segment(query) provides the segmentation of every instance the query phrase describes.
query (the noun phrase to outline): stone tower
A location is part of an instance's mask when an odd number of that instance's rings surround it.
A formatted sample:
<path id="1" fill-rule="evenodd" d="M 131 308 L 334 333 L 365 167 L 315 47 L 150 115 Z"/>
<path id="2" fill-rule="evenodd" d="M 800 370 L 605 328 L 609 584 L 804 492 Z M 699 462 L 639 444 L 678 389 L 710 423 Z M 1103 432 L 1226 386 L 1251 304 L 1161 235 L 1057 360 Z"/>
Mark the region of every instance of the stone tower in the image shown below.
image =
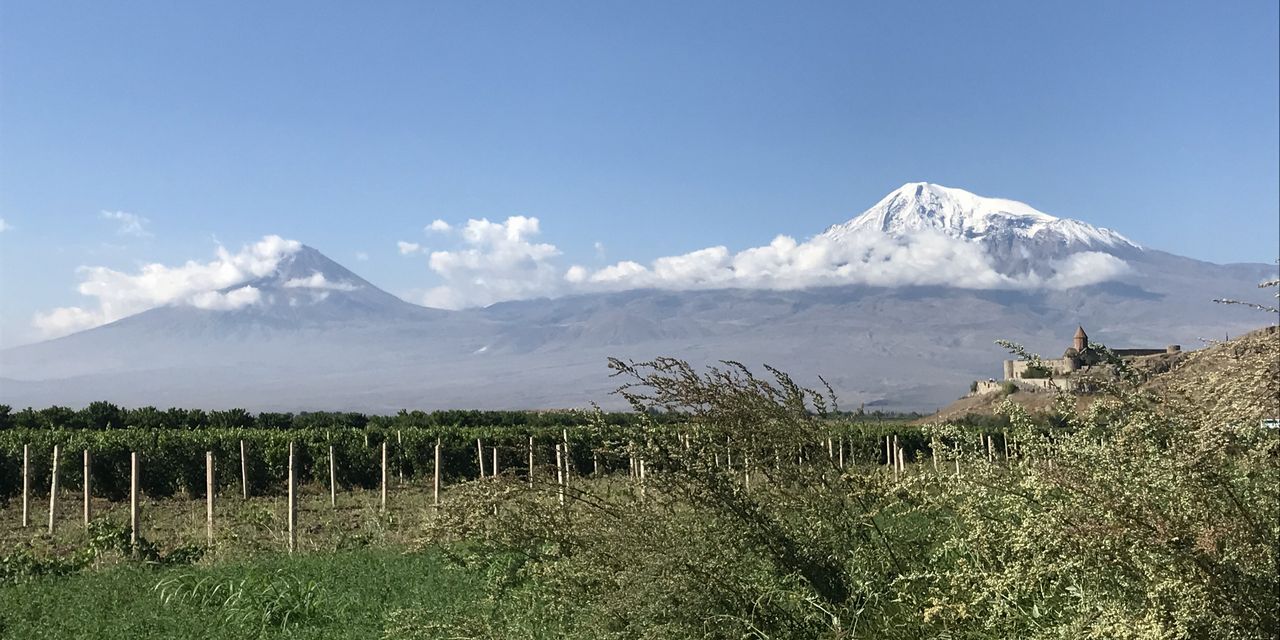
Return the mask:
<path id="1" fill-rule="evenodd" d="M 1088 337 L 1082 327 L 1083 326 L 1078 326 L 1077 330 L 1074 335 L 1073 348 L 1079 353 L 1083 353 L 1088 347 Z"/>

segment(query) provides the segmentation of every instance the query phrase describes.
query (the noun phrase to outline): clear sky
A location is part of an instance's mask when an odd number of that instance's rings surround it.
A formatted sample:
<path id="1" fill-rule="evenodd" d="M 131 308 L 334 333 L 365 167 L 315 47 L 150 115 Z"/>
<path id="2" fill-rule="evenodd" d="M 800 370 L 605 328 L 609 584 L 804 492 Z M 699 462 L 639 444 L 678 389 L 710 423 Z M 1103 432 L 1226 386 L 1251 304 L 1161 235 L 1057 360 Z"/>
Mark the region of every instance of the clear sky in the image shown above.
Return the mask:
<path id="1" fill-rule="evenodd" d="M 234 251 L 271 233 L 310 244 L 391 292 L 416 301 L 441 281 L 426 252 L 458 247 L 457 225 L 473 218 L 537 217 L 536 241 L 554 246 L 565 266 L 649 260 L 720 244 L 735 250 L 767 244 L 778 233 L 803 239 L 862 211 L 905 181 L 928 181 L 1028 203 L 1043 211 L 1112 228 L 1147 246 L 1217 262 L 1272 262 L 1280 249 L 1280 49 L 1276 0 L 1225 2 L 671 2 L 6 2 L 0 12 L 0 345 L 29 341 L 33 313 L 81 303 L 79 267 L 97 265 L 135 274 L 142 264 L 213 260 L 217 242 Z M 456 226 L 453 235 L 423 229 L 437 218 Z"/>

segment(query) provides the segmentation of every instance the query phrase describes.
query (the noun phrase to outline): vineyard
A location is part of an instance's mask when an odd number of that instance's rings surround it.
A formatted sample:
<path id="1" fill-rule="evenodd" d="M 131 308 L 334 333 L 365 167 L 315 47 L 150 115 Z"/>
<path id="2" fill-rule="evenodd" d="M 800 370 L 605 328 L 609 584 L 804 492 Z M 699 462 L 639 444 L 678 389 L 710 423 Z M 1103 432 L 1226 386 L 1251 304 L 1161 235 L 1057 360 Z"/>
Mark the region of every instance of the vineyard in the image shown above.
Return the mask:
<path id="1" fill-rule="evenodd" d="M 567 467 L 576 475 L 596 475 L 629 470 L 629 460 L 621 453 L 640 432 L 640 427 L 602 417 L 592 424 L 585 420 L 576 425 L 448 426 L 395 428 L 303 427 L 284 429 L 240 428 L 206 428 L 198 430 L 141 428 L 107 429 L 44 429 L 12 428 L 0 432 L 0 499 L 12 498 L 22 490 L 23 457 L 26 452 L 29 486 L 49 487 L 55 444 L 63 454 L 58 474 L 65 487 L 83 483 L 83 470 L 78 453 L 90 452 L 90 483 L 95 494 L 115 500 L 128 498 L 131 454 L 137 453 L 145 470 L 140 477 L 141 490 L 154 497 L 203 494 L 206 484 L 206 451 L 217 460 L 215 484 L 258 496 L 284 492 L 291 443 L 298 482 L 329 482 L 329 455 L 333 458 L 337 486 L 373 489 L 381 482 L 381 448 L 387 444 L 389 473 L 400 479 L 432 479 L 435 473 L 436 447 L 440 446 L 441 478 L 450 484 L 491 475 L 493 466 L 526 474 L 532 444 L 535 465 L 551 465 L 557 443 L 567 443 Z M 930 440 L 919 428 L 900 423 L 831 422 L 828 437 L 784 456 L 790 458 L 832 454 L 853 464 L 887 464 L 885 437 L 896 438 L 908 462 L 928 455 Z M 674 421 L 657 424 L 657 432 L 677 433 L 702 446 L 720 449 L 726 465 L 745 448 L 731 437 L 699 443 L 686 424 Z M 972 442 L 987 444 L 976 427 Z M 1003 435 L 996 432 L 997 447 L 1003 450 Z"/>

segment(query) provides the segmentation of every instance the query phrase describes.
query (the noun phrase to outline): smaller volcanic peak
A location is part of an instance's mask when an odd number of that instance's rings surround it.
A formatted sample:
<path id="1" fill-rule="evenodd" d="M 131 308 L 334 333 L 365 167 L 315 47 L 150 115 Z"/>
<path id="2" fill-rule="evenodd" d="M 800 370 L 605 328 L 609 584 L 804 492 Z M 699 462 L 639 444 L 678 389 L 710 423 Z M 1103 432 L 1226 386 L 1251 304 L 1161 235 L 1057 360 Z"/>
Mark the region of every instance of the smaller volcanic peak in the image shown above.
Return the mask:
<path id="1" fill-rule="evenodd" d="M 1139 247 L 1117 232 L 1074 220 L 1055 217 L 1018 201 L 980 196 L 964 190 L 923 182 L 907 183 L 890 193 L 869 209 L 853 219 L 829 228 L 821 235 L 837 240 L 871 232 L 897 236 L 923 231 L 936 231 L 958 239 L 980 241 L 1020 239 L 1033 240 L 1038 244 L 1062 244 L 1077 249 L 1107 250 Z"/>
<path id="2" fill-rule="evenodd" d="M 241 309 L 243 314 L 290 318 L 300 321 L 338 321 L 366 317 L 392 318 L 397 317 L 420 317 L 431 315 L 429 310 L 406 302 L 380 289 L 310 246 L 302 245 L 299 249 L 283 257 L 272 273 L 225 289 L 224 294 L 251 287 L 258 292 L 259 302 Z"/>

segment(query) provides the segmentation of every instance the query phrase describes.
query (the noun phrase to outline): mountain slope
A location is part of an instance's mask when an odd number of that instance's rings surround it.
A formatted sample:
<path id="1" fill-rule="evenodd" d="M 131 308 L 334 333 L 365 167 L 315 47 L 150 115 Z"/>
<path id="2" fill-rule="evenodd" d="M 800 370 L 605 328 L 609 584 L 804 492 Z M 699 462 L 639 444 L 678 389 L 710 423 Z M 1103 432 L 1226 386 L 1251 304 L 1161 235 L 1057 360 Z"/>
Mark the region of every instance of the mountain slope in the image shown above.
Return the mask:
<path id="1" fill-rule="evenodd" d="M 804 380 L 829 379 L 845 404 L 932 410 L 962 395 L 971 379 L 999 376 L 1003 352 L 993 340 L 1006 337 L 1047 355 L 1062 353 L 1076 324 L 1084 324 L 1094 339 L 1119 347 L 1195 346 L 1199 339 L 1241 333 L 1267 321 L 1252 311 L 1212 304 L 1215 297 L 1256 298 L 1256 283 L 1274 275 L 1274 265 L 1215 265 L 1144 248 L 1111 231 L 1041 213 L 1021 203 L 980 197 L 955 189 L 914 182 L 898 189 L 861 215 L 822 234 L 833 242 L 888 242 L 923 232 L 978 246 L 1004 273 L 1046 276 L 1072 255 L 1105 255 L 1125 269 L 1086 286 L 973 288 L 851 285 L 795 290 L 729 289 L 692 291 L 635 290 L 499 303 L 483 309 L 444 311 L 409 305 L 305 245 L 281 261 L 271 273 L 181 304 L 159 307 L 110 324 L 59 339 L 0 352 L 0 402 L 16 405 L 81 404 L 105 398 L 119 403 L 292 410 L 337 409 L 392 411 L 408 407 L 534 408 L 580 406 L 592 402 L 619 407 L 605 364 L 607 357 L 645 359 L 668 354 L 702 364 L 727 359 L 778 366 Z"/>

